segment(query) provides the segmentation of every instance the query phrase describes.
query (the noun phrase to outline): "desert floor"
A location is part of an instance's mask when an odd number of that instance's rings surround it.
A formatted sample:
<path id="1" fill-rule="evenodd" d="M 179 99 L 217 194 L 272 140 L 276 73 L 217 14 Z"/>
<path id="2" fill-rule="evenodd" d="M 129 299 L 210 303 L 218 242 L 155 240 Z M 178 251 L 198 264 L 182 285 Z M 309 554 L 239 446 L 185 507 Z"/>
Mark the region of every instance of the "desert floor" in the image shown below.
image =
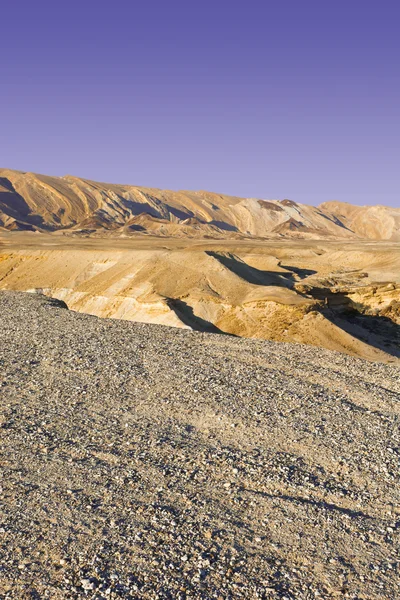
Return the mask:
<path id="1" fill-rule="evenodd" d="M 363 600 L 398 598 L 400 593 L 398 538 L 400 529 L 399 496 L 399 368 L 309 346 L 253 340 L 89 316 L 64 309 L 60 302 L 39 295 L 0 291 L 1 490 L 0 495 L 0 598 L 7 599 L 49 598 L 132 599 L 270 599 L 309 600 L 344 598 Z"/>

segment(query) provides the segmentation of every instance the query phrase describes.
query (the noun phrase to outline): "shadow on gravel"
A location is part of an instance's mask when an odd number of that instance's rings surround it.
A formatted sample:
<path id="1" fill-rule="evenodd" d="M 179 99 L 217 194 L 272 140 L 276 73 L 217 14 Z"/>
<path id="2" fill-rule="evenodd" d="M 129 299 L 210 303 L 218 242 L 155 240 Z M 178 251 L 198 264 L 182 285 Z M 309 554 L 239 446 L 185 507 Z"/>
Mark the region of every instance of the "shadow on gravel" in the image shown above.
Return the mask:
<path id="1" fill-rule="evenodd" d="M 326 319 L 347 333 L 367 344 L 400 359 L 400 326 L 386 316 L 382 315 L 369 315 L 359 312 L 354 306 L 348 295 L 344 292 L 336 291 L 323 287 L 314 287 L 307 290 L 306 295 L 310 296 L 319 302 L 321 307 L 320 311 Z M 294 269 L 291 267 L 283 267 L 290 269 Z"/>
<path id="2" fill-rule="evenodd" d="M 309 269 L 303 269 L 278 263 L 277 265 L 289 272 L 283 273 L 258 269 L 249 265 L 245 262 L 232 254 L 224 254 L 206 250 L 206 254 L 216 259 L 224 266 L 232 272 L 251 284 L 267 286 L 273 285 L 287 288 L 291 288 L 299 281 L 317 273 L 317 271 Z"/>
<path id="3" fill-rule="evenodd" d="M 316 270 L 301 268 L 281 264 L 279 260 L 278 265 L 278 266 L 296 275 L 301 280 L 306 278 L 317 273 L 317 271 Z"/>
<path id="4" fill-rule="evenodd" d="M 215 226 L 225 231 L 231 231 L 238 232 L 238 228 L 223 221 L 213 220 L 207 223 Z"/>
<path id="5" fill-rule="evenodd" d="M 372 409 L 361 406 L 349 400 L 341 399 L 340 402 L 344 407 L 351 411 L 358 412 L 375 415 L 381 418 L 385 418 L 389 415 L 383 413 L 383 412 L 376 410 L 372 410 Z M 396 398 L 397 400 L 397 396 L 395 396 Z"/>
<path id="6" fill-rule="evenodd" d="M 231 254 L 222 254 L 211 251 L 206 251 L 206 254 L 214 258 L 233 273 L 243 279 L 247 282 L 254 285 L 269 286 L 277 286 L 289 288 L 293 287 L 296 280 L 294 277 L 293 273 L 281 273 L 270 271 L 266 271 L 258 269 L 249 265 L 240 259 Z"/>
<path id="7" fill-rule="evenodd" d="M 29 225 L 41 227 L 44 229 L 52 230 L 49 226 L 45 224 L 41 216 L 32 213 L 30 208 L 23 197 L 15 189 L 12 183 L 8 178 L 0 177 L 0 186 L 7 191 L 0 191 L 0 205 L 6 214 L 14 218 L 18 221 L 22 219 L 23 222 L 27 224 L 25 227 L 20 223 L 21 228 L 29 229 Z"/>
<path id="8" fill-rule="evenodd" d="M 182 300 L 169 298 L 167 301 L 168 306 L 174 311 L 177 316 L 184 324 L 189 326 L 193 330 L 201 332 L 217 333 L 237 337 L 232 334 L 227 333 L 221 330 L 210 322 L 194 314 L 193 308 Z"/>
<path id="9" fill-rule="evenodd" d="M 387 317 L 383 316 L 374 316 L 361 314 L 355 310 L 341 311 L 336 312 L 334 309 L 328 309 L 321 312 L 327 319 L 347 333 L 369 345 L 385 352 L 393 357 L 400 358 L 400 326 Z"/>
<path id="10" fill-rule="evenodd" d="M 375 520 L 375 518 L 361 511 L 354 511 L 350 509 L 344 508 L 334 504 L 323 501 L 319 501 L 301 497 L 287 495 L 285 494 L 269 494 L 265 492 L 243 488 L 242 491 L 246 491 L 266 498 L 275 499 L 291 502 L 298 504 L 311 506 L 337 512 L 351 517 L 352 518 L 361 518 Z"/>

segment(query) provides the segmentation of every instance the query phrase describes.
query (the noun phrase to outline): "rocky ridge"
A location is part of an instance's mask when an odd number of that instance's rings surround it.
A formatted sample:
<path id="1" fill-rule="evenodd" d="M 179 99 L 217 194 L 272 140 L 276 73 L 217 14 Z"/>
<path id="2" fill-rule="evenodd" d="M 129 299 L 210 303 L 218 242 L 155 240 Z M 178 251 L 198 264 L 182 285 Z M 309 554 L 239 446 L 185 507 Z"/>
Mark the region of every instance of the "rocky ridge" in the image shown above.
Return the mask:
<path id="1" fill-rule="evenodd" d="M 60 231 L 67 234 L 80 235 L 98 235 L 129 236 L 148 235 L 199 238 L 236 238 L 251 237 L 323 239 L 367 239 L 400 241 L 400 209 L 382 206 L 360 207 L 338 202 L 328 202 L 315 207 L 297 203 L 290 200 L 263 200 L 251 198 L 242 198 L 202 191 L 171 191 L 137 186 L 100 183 L 72 176 L 54 177 L 5 169 L 0 169 L 0 226 L 3 230 Z"/>

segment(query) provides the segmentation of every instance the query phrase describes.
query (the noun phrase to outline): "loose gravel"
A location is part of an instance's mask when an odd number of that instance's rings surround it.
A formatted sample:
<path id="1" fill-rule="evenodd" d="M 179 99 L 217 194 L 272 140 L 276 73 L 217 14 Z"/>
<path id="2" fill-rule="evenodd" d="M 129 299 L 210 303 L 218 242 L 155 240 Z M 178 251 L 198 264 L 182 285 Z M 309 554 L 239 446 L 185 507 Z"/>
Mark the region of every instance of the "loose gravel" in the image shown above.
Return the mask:
<path id="1" fill-rule="evenodd" d="M 66 310 L 61 303 L 40 295 L 0 292 L 0 599 L 5 599 L 245 599 L 391 599 L 400 598 L 399 551 L 400 369 L 394 365 L 377 364 L 313 347 L 259 341 L 93 317 Z"/>

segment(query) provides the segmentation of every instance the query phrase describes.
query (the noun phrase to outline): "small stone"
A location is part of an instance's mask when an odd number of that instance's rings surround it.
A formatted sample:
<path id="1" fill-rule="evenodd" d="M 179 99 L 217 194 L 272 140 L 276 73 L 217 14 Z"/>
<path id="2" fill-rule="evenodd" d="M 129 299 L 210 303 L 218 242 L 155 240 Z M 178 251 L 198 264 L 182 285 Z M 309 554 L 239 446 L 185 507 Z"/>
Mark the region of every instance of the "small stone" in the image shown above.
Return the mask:
<path id="1" fill-rule="evenodd" d="M 90 581 L 90 579 L 82 579 L 81 582 L 83 589 L 87 590 L 91 590 L 95 589 L 96 586 L 95 586 L 94 582 Z"/>

